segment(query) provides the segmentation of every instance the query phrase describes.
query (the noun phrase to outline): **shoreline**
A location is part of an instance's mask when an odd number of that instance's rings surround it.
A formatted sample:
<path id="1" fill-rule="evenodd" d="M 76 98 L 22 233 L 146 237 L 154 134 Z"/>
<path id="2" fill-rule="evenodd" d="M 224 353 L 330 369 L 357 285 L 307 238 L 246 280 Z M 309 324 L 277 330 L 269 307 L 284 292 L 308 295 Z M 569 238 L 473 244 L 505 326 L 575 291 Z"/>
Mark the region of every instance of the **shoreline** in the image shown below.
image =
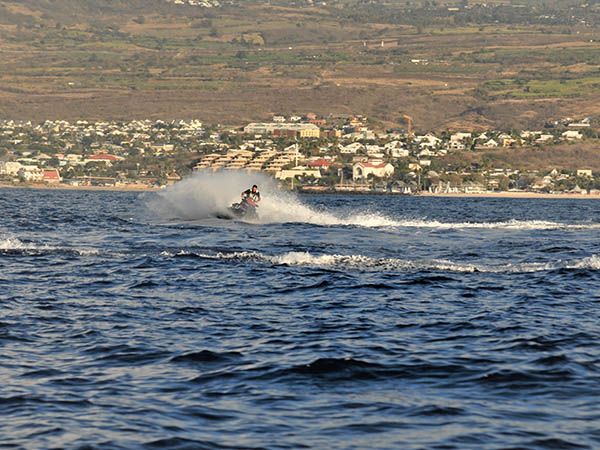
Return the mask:
<path id="1" fill-rule="evenodd" d="M 300 191 L 301 194 L 318 195 L 382 195 L 404 197 L 424 197 L 447 198 L 500 198 L 523 199 L 577 199 L 600 200 L 600 194 L 555 193 L 519 192 L 510 191 L 477 193 L 437 193 L 423 192 L 416 194 L 395 194 L 379 192 L 354 192 L 348 191 L 344 192 L 332 191 Z M 29 189 L 52 190 L 91 191 L 137 192 L 159 192 L 165 188 L 148 187 L 144 186 L 75 186 L 63 184 L 14 184 L 0 183 L 0 189 Z"/>
<path id="2" fill-rule="evenodd" d="M 62 190 L 85 191 L 105 191 L 128 192 L 157 192 L 163 189 L 159 188 L 136 186 L 75 186 L 64 184 L 21 184 L 17 185 L 13 184 L 0 183 L 0 189 L 28 189 L 51 190 Z"/>
<path id="3" fill-rule="evenodd" d="M 407 194 L 380 192 L 358 191 L 344 191 L 322 190 L 317 191 L 309 190 L 305 191 L 299 190 L 300 193 L 312 195 L 349 195 L 353 196 L 370 195 L 400 197 L 427 197 L 450 198 L 485 198 L 538 199 L 577 199 L 600 200 L 600 193 L 596 194 L 566 193 L 543 193 L 523 191 L 509 191 L 476 193 L 433 193 L 426 191 L 414 194 Z"/>
<path id="4" fill-rule="evenodd" d="M 422 197 L 458 198 L 501 198 L 524 199 L 579 199 L 600 200 L 600 194 L 588 194 L 566 193 L 553 193 L 519 192 L 504 191 L 502 192 L 470 193 L 434 193 L 424 192 L 416 195 Z"/>

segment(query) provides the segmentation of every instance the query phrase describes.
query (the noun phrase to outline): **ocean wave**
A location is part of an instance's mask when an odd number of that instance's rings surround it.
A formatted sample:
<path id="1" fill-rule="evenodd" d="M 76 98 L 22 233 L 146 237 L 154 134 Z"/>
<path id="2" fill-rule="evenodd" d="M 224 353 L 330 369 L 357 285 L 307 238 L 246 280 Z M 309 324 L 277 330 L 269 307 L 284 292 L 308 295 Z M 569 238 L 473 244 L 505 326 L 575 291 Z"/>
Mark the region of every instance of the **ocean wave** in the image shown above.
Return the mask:
<path id="1" fill-rule="evenodd" d="M 275 265 L 324 267 L 338 269 L 392 271 L 426 271 L 459 272 L 472 273 L 476 272 L 493 273 L 525 273 L 558 270 L 562 269 L 571 270 L 583 269 L 594 270 L 600 270 L 600 256 L 594 255 L 579 259 L 541 263 L 524 263 L 491 265 L 463 263 L 440 259 L 428 260 L 410 260 L 395 258 L 379 258 L 362 255 L 323 254 L 317 255 L 306 252 L 289 252 L 279 255 L 268 255 L 258 252 L 219 252 L 214 254 L 198 253 L 185 250 L 177 252 L 164 251 L 160 254 L 165 257 L 192 257 L 202 259 L 252 261 L 267 263 Z"/>
<path id="2" fill-rule="evenodd" d="M 567 265 L 563 268 L 570 269 L 585 269 L 600 270 L 600 256 L 596 255 L 592 255 L 592 256 L 570 262 L 571 263 Z"/>
<path id="3" fill-rule="evenodd" d="M 408 364 L 386 364 L 349 357 L 344 358 L 322 357 L 308 363 L 275 370 L 258 375 L 257 378 L 271 381 L 275 381 L 290 378 L 308 378 L 332 381 L 345 381 L 390 379 L 413 378 L 417 376 L 423 376 L 429 379 L 447 379 L 451 377 L 473 377 L 477 372 L 465 365 L 431 363 L 424 361 L 420 361 Z"/>
<path id="4" fill-rule="evenodd" d="M 45 251 L 52 250 L 52 247 L 46 245 L 42 245 L 30 243 L 25 243 L 17 238 L 13 237 L 6 237 L 0 240 L 0 252 L 7 252 L 30 251 Z"/>
<path id="5" fill-rule="evenodd" d="M 194 352 L 183 353 L 173 357 L 168 361 L 175 363 L 198 363 L 205 364 L 229 362 L 233 360 L 241 358 L 242 354 L 238 352 L 215 352 L 208 350 L 203 350 Z"/>
<path id="6" fill-rule="evenodd" d="M 64 247 L 31 242 L 24 242 L 13 236 L 5 236 L 0 238 L 0 255 L 31 256 L 40 256 L 48 254 L 64 253 L 65 254 L 72 254 L 80 256 L 94 256 L 100 254 L 99 249 L 89 248 L 75 248 L 66 246 Z"/>

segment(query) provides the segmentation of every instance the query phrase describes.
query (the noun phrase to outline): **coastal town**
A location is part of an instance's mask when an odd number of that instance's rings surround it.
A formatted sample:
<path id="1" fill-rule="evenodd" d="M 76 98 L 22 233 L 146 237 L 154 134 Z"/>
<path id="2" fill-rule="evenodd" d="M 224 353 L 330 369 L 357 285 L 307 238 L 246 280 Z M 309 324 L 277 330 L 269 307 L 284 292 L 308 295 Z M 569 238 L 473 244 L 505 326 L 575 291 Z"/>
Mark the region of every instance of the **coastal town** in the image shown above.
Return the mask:
<path id="1" fill-rule="evenodd" d="M 0 121 L 0 183 L 5 186 L 135 189 L 161 189 L 197 171 L 231 170 L 267 173 L 279 181 L 283 187 L 306 192 L 337 192 L 405 194 L 481 194 L 495 192 L 522 192 L 600 195 L 600 174 L 584 164 L 579 167 L 557 167 L 525 170 L 505 166 L 497 161 L 476 162 L 464 156 L 499 150 L 514 151 L 528 149 L 533 152 L 561 145 L 577 146 L 598 140 L 595 120 L 589 117 L 557 119 L 538 130 L 448 130 L 436 133 L 416 131 L 411 116 L 405 115 L 397 128 L 379 129 L 366 117 L 358 115 L 336 115 L 320 116 L 310 113 L 293 115 L 276 115 L 264 121 L 237 126 L 208 125 L 198 120 L 161 121 L 135 120 L 129 122 L 103 121 L 94 122 L 81 120 L 73 123 L 59 120 L 37 123 L 8 120 Z"/>

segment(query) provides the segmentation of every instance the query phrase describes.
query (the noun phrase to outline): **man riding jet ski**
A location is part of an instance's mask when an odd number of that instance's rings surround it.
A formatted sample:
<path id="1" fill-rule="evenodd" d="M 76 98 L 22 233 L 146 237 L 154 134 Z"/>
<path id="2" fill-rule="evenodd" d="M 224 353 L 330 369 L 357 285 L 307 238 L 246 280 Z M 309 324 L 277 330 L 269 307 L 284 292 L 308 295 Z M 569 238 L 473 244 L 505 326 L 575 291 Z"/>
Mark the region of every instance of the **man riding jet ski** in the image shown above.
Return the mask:
<path id="1" fill-rule="evenodd" d="M 234 203 L 230 208 L 231 212 L 237 217 L 257 218 L 257 214 L 256 210 L 261 198 L 258 189 L 257 185 L 253 185 L 252 188 L 246 190 L 241 193 L 241 201 L 238 203 Z"/>

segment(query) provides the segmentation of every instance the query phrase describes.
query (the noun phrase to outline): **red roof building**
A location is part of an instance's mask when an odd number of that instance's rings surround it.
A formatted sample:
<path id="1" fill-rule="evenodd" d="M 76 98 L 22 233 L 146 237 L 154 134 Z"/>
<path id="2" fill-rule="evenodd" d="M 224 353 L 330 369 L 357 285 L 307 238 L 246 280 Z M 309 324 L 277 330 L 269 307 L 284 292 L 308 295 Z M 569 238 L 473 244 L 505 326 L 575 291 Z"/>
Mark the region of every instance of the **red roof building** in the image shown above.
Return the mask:
<path id="1" fill-rule="evenodd" d="M 377 169 L 384 168 L 388 163 L 381 161 L 383 162 L 360 162 L 359 165 L 366 168 L 375 168 Z"/>
<path id="2" fill-rule="evenodd" d="M 98 154 L 92 155 L 88 158 L 91 161 L 104 161 L 113 162 L 121 160 L 122 158 L 114 155 L 101 153 L 102 154 Z"/>
<path id="3" fill-rule="evenodd" d="M 391 176 L 394 172 L 394 167 L 390 164 L 383 161 L 374 160 L 368 161 L 359 162 L 353 165 L 353 180 L 360 180 L 367 179 L 369 175 L 381 178 L 385 178 Z"/>
<path id="4" fill-rule="evenodd" d="M 48 183 L 60 183 L 62 179 L 61 178 L 58 169 L 44 169 L 42 175 L 42 181 Z"/>
<path id="5" fill-rule="evenodd" d="M 326 169 L 330 168 L 333 164 L 334 163 L 330 161 L 322 158 L 312 161 L 311 161 L 307 164 L 309 167 L 316 168 L 321 168 Z"/>

